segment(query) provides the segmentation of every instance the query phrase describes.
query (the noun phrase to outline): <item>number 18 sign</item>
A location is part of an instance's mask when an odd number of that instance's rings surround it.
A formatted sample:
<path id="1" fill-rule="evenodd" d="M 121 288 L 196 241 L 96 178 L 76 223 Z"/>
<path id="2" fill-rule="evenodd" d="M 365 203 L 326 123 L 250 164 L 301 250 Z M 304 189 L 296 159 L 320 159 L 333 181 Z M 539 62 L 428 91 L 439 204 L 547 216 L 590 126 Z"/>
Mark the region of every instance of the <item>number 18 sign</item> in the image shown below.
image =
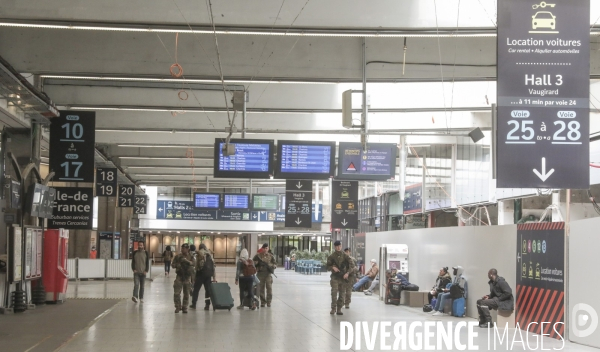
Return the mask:
<path id="1" fill-rule="evenodd" d="M 53 181 L 78 182 L 94 182 L 95 126 L 95 112 L 91 111 L 60 111 L 60 117 L 51 119 L 50 134 L 50 159 L 49 166 L 51 171 L 56 172 Z"/>

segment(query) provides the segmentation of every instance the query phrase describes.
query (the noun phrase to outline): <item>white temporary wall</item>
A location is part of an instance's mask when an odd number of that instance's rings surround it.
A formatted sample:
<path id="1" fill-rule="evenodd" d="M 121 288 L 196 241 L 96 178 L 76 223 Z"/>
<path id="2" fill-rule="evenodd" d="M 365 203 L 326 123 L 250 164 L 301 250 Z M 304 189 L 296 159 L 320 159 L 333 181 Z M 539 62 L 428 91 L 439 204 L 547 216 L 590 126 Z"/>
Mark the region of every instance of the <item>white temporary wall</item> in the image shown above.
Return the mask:
<path id="1" fill-rule="evenodd" d="M 516 276 L 517 230 L 516 225 L 507 225 L 503 226 L 453 227 L 366 233 L 366 259 L 379 258 L 379 248 L 384 244 L 407 244 L 409 248 L 409 281 L 419 286 L 421 291 L 427 291 L 433 287 L 440 268 L 444 266 L 452 267 L 458 265 L 462 266 L 465 270 L 464 275 L 468 280 L 469 296 L 467 300 L 467 316 L 477 318 L 476 300 L 489 293 L 487 273 L 490 268 L 496 268 L 500 276 L 504 277 L 512 289 L 514 295 L 516 290 Z"/>
<path id="2" fill-rule="evenodd" d="M 568 290 L 569 296 L 568 308 L 570 313 L 569 318 L 569 337 L 571 341 L 600 348 L 600 331 L 599 327 L 600 301 L 598 297 L 600 290 L 600 282 L 597 278 L 597 272 L 600 265 L 600 259 L 598 252 L 600 245 L 600 237 L 597 232 L 600 227 L 600 217 L 571 222 L 569 245 L 569 283 Z M 594 328 L 592 324 L 596 326 L 595 331 L 587 336 L 586 329 L 590 328 L 590 332 Z M 578 312 L 574 312 L 574 307 L 579 304 Z"/>

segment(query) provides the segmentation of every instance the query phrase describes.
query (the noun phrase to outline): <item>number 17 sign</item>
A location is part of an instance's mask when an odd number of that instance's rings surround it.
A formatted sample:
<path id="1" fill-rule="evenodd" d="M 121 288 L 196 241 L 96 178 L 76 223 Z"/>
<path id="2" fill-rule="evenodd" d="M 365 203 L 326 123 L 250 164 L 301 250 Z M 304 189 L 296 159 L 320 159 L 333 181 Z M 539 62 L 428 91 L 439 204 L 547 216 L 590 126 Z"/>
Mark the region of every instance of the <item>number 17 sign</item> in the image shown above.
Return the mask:
<path id="1" fill-rule="evenodd" d="M 56 172 L 53 181 L 78 182 L 94 182 L 95 126 L 95 112 L 91 111 L 60 111 L 60 117 L 51 119 L 50 132 L 50 147 L 49 166 L 51 171 Z"/>

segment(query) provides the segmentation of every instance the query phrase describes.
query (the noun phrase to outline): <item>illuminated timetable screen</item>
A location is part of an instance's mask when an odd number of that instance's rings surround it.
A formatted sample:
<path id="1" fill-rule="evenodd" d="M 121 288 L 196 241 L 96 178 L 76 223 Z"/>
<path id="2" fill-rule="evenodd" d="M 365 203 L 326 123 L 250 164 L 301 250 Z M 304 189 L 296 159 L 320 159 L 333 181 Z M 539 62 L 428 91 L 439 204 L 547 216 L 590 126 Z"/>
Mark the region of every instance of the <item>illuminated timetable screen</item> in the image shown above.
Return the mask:
<path id="1" fill-rule="evenodd" d="M 218 138 L 215 142 L 215 150 L 214 173 L 214 177 L 239 178 L 258 178 L 267 179 L 273 174 L 272 167 L 273 162 L 274 144 L 272 140 L 231 139 L 230 144 L 235 150 L 234 155 L 225 155 L 223 149 L 226 145 L 225 141 Z"/>
<path id="2" fill-rule="evenodd" d="M 249 209 L 249 194 L 224 194 L 223 201 L 223 209 Z"/>
<path id="3" fill-rule="evenodd" d="M 335 160 L 334 154 L 335 150 L 335 142 L 296 142 L 280 141 L 278 145 L 279 165 L 278 163 L 279 178 L 327 179 L 333 175 L 333 164 Z"/>
<path id="4" fill-rule="evenodd" d="M 212 193 L 194 193 L 194 207 L 201 209 L 219 209 L 220 203 L 220 194 Z"/>

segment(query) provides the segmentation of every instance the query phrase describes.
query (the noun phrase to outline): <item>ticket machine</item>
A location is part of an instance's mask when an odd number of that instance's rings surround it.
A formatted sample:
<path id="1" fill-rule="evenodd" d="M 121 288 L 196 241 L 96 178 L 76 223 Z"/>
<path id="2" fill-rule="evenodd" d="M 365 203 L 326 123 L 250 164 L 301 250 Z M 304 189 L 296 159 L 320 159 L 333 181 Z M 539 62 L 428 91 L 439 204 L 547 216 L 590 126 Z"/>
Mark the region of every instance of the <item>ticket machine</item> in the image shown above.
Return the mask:
<path id="1" fill-rule="evenodd" d="M 44 236 L 43 281 L 46 291 L 46 302 L 65 302 L 66 296 L 68 281 L 67 261 L 68 255 L 68 242 L 69 234 L 68 230 L 62 229 L 50 229 L 45 231 Z"/>
<path id="2" fill-rule="evenodd" d="M 380 267 L 380 300 L 384 300 L 384 295 L 386 291 L 387 284 L 386 275 L 387 270 L 396 270 L 396 272 L 401 274 L 409 280 L 409 269 L 408 264 L 409 250 L 407 244 L 384 244 L 380 249 L 379 259 Z"/>

